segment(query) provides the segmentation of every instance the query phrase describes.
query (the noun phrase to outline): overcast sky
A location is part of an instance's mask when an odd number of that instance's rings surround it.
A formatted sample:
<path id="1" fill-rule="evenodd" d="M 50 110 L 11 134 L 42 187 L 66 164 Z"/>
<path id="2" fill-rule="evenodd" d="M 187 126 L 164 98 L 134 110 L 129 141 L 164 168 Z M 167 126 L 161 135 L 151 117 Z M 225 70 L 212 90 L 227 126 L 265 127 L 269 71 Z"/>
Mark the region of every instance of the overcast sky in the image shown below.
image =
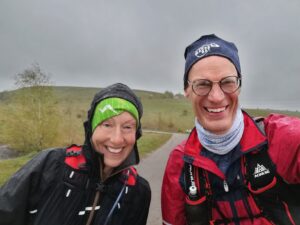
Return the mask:
<path id="1" fill-rule="evenodd" d="M 232 0 L 125 0 L 51 0 L 47 1 L 35 0 L 1 0 L 0 5 L 0 91 L 14 89 L 13 76 L 37 62 L 45 73 L 50 74 L 55 85 L 66 86 L 103 87 L 115 82 L 123 82 L 135 89 L 139 89 L 163 92 L 167 90 L 175 93 L 182 92 L 184 60 L 183 53 L 186 46 L 204 34 L 213 33 L 236 44 L 239 50 L 243 77 L 242 98 L 245 104 L 284 104 L 295 105 L 300 110 L 300 9 L 300 0 L 254 0 L 250 1 Z"/>

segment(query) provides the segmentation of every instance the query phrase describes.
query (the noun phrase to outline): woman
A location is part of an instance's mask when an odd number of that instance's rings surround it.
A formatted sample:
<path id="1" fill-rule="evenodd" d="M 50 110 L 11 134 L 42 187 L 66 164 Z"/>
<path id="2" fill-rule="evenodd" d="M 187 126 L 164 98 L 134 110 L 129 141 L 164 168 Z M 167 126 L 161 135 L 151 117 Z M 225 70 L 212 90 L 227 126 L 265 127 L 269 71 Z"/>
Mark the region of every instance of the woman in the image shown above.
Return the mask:
<path id="1" fill-rule="evenodd" d="M 83 146 L 72 145 L 68 148 L 50 149 L 42 152 L 28 163 L 11 178 L 0 190 L 0 225 L 19 225 L 23 224 L 46 225 L 81 225 L 100 224 L 126 225 L 130 224 L 145 225 L 148 214 L 151 196 L 150 186 L 146 180 L 139 176 L 133 166 L 139 162 L 138 150 L 136 141 L 141 135 L 141 125 L 140 121 L 143 111 L 141 102 L 131 89 L 120 82 L 103 89 L 95 95 L 89 111 L 87 120 L 84 124 L 85 130 L 85 141 Z"/>

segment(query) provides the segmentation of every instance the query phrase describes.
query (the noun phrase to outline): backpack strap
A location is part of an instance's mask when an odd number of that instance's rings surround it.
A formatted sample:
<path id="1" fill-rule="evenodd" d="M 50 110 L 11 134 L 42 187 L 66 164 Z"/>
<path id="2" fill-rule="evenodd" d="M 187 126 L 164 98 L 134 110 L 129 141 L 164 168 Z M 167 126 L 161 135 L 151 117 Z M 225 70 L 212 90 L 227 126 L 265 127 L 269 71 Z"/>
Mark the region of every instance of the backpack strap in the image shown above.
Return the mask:
<path id="1" fill-rule="evenodd" d="M 253 119 L 255 122 L 260 131 L 265 135 L 266 135 L 265 131 L 264 122 L 264 117 L 254 117 Z"/>
<path id="2" fill-rule="evenodd" d="M 185 212 L 188 225 L 207 225 L 211 219 L 211 207 L 208 207 L 210 199 L 207 194 L 209 193 L 207 186 L 208 182 L 205 181 L 206 177 L 198 173 L 207 172 L 194 166 L 190 163 L 186 162 L 185 161 L 183 170 L 184 176 L 184 187 L 186 195 L 185 206 Z"/>
<path id="3" fill-rule="evenodd" d="M 66 164 L 74 169 L 80 169 L 85 166 L 86 162 L 86 160 L 83 154 L 82 153 L 82 147 L 77 145 L 72 145 L 66 149 L 65 160 L 65 164 Z"/>
<path id="4" fill-rule="evenodd" d="M 269 156 L 267 145 L 266 147 L 258 151 L 251 153 L 250 153 L 245 156 L 246 162 L 245 166 L 246 170 L 246 174 L 247 186 L 250 191 L 255 194 L 259 194 L 275 186 L 277 182 L 276 174 L 276 167 L 273 163 Z"/>
<path id="5" fill-rule="evenodd" d="M 276 170 L 276 166 L 272 161 L 268 153 L 268 146 L 266 145 L 256 151 L 246 154 L 245 159 L 245 165 L 244 171 L 248 188 L 251 192 L 256 194 L 261 193 L 271 188 L 276 185 L 277 181 L 276 174 L 277 176 Z M 264 118 L 262 117 L 253 117 L 254 120 L 259 130 L 265 135 Z"/>
<path id="6" fill-rule="evenodd" d="M 123 172 L 123 182 L 127 184 L 126 185 L 130 186 L 134 186 L 135 185 L 137 181 L 137 177 L 138 175 L 136 170 L 134 166 L 129 167 L 126 171 L 125 169 Z"/>

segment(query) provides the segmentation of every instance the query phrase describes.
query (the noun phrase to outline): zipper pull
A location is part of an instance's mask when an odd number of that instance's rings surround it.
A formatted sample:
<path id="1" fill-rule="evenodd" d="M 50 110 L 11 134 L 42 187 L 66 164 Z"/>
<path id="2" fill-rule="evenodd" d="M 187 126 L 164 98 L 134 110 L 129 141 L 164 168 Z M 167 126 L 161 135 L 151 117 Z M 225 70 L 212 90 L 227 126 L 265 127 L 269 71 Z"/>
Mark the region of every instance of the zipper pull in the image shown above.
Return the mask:
<path id="1" fill-rule="evenodd" d="M 227 182 L 226 181 L 225 179 L 223 182 L 223 184 L 225 192 L 229 192 L 229 187 Z"/>

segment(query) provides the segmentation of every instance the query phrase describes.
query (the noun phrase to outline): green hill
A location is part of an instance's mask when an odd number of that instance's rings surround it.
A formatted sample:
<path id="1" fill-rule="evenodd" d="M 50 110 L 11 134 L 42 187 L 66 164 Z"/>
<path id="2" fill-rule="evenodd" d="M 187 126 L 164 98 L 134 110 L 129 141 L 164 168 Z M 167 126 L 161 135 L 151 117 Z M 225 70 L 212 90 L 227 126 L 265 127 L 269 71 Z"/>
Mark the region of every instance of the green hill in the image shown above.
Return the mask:
<path id="1" fill-rule="evenodd" d="M 181 95 L 174 96 L 173 94 L 168 92 L 164 93 L 160 93 L 140 90 L 134 90 L 134 91 L 142 101 L 144 108 L 144 114 L 142 118 L 142 123 L 143 129 L 159 130 L 163 131 L 180 132 L 184 132 L 188 129 L 192 129 L 194 122 L 194 116 L 189 102 Z M 86 117 L 90 103 L 94 95 L 100 89 L 96 88 L 74 87 L 53 87 L 57 101 L 55 106 L 60 111 L 60 127 L 59 127 L 61 139 L 56 145 L 66 145 L 73 142 L 78 143 L 82 143 L 83 139 L 83 123 Z M 5 131 L 5 127 L 9 125 L 6 120 L 7 109 L 8 105 L 12 108 L 14 108 L 14 103 L 12 100 L 17 92 L 23 91 L 19 89 L 19 90 L 3 92 L 0 93 L 0 143 L 5 143 L 5 141 L 1 139 Z M 256 109 L 246 109 L 247 112 L 254 116 L 265 116 L 272 112 L 276 112 L 300 117 L 300 112 L 266 110 Z"/>
<path id="2" fill-rule="evenodd" d="M 193 113 L 190 104 L 183 96 L 179 95 L 174 96 L 171 92 L 161 93 L 139 90 L 134 90 L 143 103 L 144 109 L 144 114 L 142 120 L 143 129 L 177 132 L 184 132 L 193 127 L 194 119 Z M 59 111 L 59 127 L 58 138 L 48 147 L 63 146 L 67 146 L 73 143 L 82 144 L 84 135 L 83 125 L 90 103 L 95 93 L 100 90 L 96 88 L 72 87 L 53 87 L 54 93 L 56 100 L 55 106 Z M 19 89 L 19 90 L 0 92 L 0 144 L 10 144 L 5 139 L 5 135 L 6 128 L 11 125 L 7 119 L 10 111 L 19 109 L 14 100 L 16 94 L 26 94 L 26 91 Z M 143 137 L 137 142 L 142 156 L 154 150 L 167 141 L 170 135 L 164 134 L 156 134 L 144 132 Z M 13 173 L 37 153 L 31 153 L 17 158 L 6 160 L 0 160 L 0 185 Z M 256 109 L 245 109 L 251 116 L 265 116 L 272 112 L 280 113 L 300 117 L 300 112 L 266 110 Z M 16 118 L 20 123 L 24 122 L 23 118 Z"/>

